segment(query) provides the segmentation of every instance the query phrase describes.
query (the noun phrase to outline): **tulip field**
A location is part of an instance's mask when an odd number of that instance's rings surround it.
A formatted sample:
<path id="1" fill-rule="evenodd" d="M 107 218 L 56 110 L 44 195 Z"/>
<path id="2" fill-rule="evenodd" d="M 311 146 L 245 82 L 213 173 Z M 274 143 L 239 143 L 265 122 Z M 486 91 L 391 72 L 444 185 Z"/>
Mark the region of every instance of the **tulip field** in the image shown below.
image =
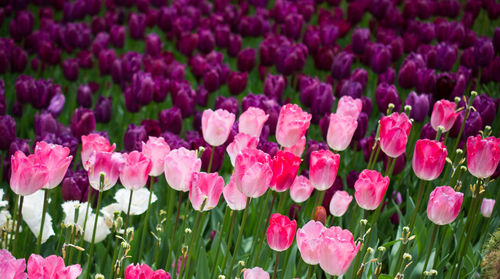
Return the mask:
<path id="1" fill-rule="evenodd" d="M 500 278 L 500 193 L 496 179 L 500 176 L 500 2 L 491 0 L 43 0 L 0 0 L 0 279 L 235 279 L 404 279 Z"/>

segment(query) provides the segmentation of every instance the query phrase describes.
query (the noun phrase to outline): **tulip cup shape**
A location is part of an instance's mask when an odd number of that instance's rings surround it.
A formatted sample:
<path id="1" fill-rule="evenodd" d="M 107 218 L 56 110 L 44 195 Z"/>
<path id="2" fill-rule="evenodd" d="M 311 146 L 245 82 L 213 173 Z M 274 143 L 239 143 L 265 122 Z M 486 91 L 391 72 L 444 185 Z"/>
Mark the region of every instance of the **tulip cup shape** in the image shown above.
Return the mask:
<path id="1" fill-rule="evenodd" d="M 75 279 L 79 277 L 82 271 L 82 270 L 79 264 L 72 265 L 66 267 L 63 258 L 53 255 L 44 258 L 39 255 L 33 254 L 29 257 L 27 268 L 28 278 L 39 279 L 52 278 L 56 278 Z"/>
<path id="2" fill-rule="evenodd" d="M 412 160 L 412 165 L 415 175 L 422 180 L 431 181 L 439 177 L 444 167 L 446 161 L 447 151 L 446 147 L 443 143 L 438 141 L 425 139 L 421 139 L 416 142 L 415 148 Z"/>
<path id="3" fill-rule="evenodd" d="M 353 98 L 349 96 L 346 95 L 341 97 L 338 102 L 337 111 L 336 109 L 336 114 L 345 116 L 349 116 L 355 119 L 357 119 L 359 116 L 362 110 L 362 103 L 361 99 L 357 98 Z"/>
<path id="4" fill-rule="evenodd" d="M 82 145 L 81 158 L 84 169 L 88 171 L 89 167 L 89 162 L 88 162 L 91 157 L 93 153 L 102 152 L 112 152 L 116 149 L 116 144 L 110 145 L 109 140 L 104 137 L 98 134 L 89 134 L 89 135 L 81 137 Z"/>
<path id="5" fill-rule="evenodd" d="M 278 119 L 276 131 L 276 138 L 279 144 L 284 147 L 291 147 L 295 145 L 301 138 L 306 132 L 309 127 L 312 115 L 308 113 L 303 111 L 298 105 L 294 104 L 287 104 L 281 108 L 280 113 Z"/>
<path id="6" fill-rule="evenodd" d="M 265 123 L 269 117 L 269 115 L 265 113 L 262 109 L 254 107 L 250 107 L 239 116 L 238 129 L 240 133 L 244 133 L 257 138 L 260 137 L 261 132 L 263 127 Z"/>
<path id="7" fill-rule="evenodd" d="M 455 192 L 454 189 L 448 186 L 441 186 L 435 188 L 431 193 L 429 199 L 427 210 L 427 215 L 429 219 L 434 223 L 438 225 L 444 225 L 449 224 L 455 220 L 459 213 L 463 200 L 463 193 L 459 192 Z"/>
<path id="8" fill-rule="evenodd" d="M 137 278 L 146 279 L 170 279 L 171 275 L 163 270 L 164 269 L 159 269 L 155 271 L 150 267 L 146 264 L 142 263 L 144 264 L 136 264 L 138 265 L 131 264 L 126 267 L 124 272 L 125 278 L 126 279 L 139 279 Z"/>
<path id="9" fill-rule="evenodd" d="M 356 201 L 360 207 L 366 210 L 375 210 L 380 204 L 384 197 L 390 181 L 389 177 L 383 177 L 378 171 L 365 169 L 360 174 L 354 186 L 355 190 L 355 197 Z"/>
<path id="10" fill-rule="evenodd" d="M 311 183 L 307 177 L 301 175 L 296 177 L 291 187 L 290 188 L 290 195 L 293 201 L 297 203 L 301 203 L 307 200 L 311 195 L 314 188 L 311 184 Z"/>
<path id="11" fill-rule="evenodd" d="M 25 273 L 26 265 L 25 259 L 16 259 L 9 251 L 5 249 L 0 249 L 0 270 L 5 278 L 20 279 L 27 279 L 27 274 Z"/>
<path id="12" fill-rule="evenodd" d="M 219 146 L 225 143 L 225 142 L 229 136 L 232 127 L 235 120 L 235 115 L 223 109 L 219 109 L 215 111 L 210 110 L 212 109 L 208 109 L 203 112 L 202 119 L 202 127 L 203 137 L 206 142 L 212 146 Z"/>
<path id="13" fill-rule="evenodd" d="M 331 275 L 338 276 L 343 275 L 348 269 L 352 261 L 355 257 L 360 248 L 360 244 L 356 245 L 354 241 L 352 233 L 348 230 L 343 230 L 339 227 L 334 226 L 324 230 L 321 236 L 322 240 L 319 251 L 320 255 L 319 260 L 320 267 L 327 273 Z"/>
<path id="14" fill-rule="evenodd" d="M 189 150 L 183 147 L 173 150 L 165 157 L 164 164 L 164 173 L 166 180 L 170 187 L 178 191 L 188 192 L 191 182 L 192 174 L 196 172 L 200 172 L 202 162 L 197 156 L 195 151 Z"/>
<path id="15" fill-rule="evenodd" d="M 333 216 L 340 217 L 344 215 L 348 208 L 352 200 L 352 196 L 351 196 L 345 191 L 336 191 L 332 197 L 329 207 L 330 212 Z"/>
<path id="16" fill-rule="evenodd" d="M 255 267 L 251 269 L 245 269 L 243 273 L 243 278 L 246 279 L 269 279 L 270 277 L 269 273 L 263 270 L 263 269 L 259 267 Z"/>
<path id="17" fill-rule="evenodd" d="M 285 147 L 284 150 L 285 151 L 292 153 L 296 156 L 299 157 L 301 157 L 305 149 L 306 141 L 306 136 L 303 136 L 294 146 L 290 147 Z"/>
<path id="18" fill-rule="evenodd" d="M 152 167 L 149 175 L 153 176 L 157 176 L 161 175 L 164 171 L 164 162 L 166 157 L 170 151 L 170 147 L 166 142 L 163 137 L 154 137 L 150 136 L 147 142 L 142 144 L 142 153 L 148 158 L 152 161 Z"/>
<path id="19" fill-rule="evenodd" d="M 287 250 L 292 244 L 294 236 L 296 232 L 297 224 L 295 220 L 289 221 L 291 220 L 287 217 L 278 213 L 274 213 L 271 217 L 269 222 L 270 224 L 267 230 L 266 234 L 267 242 L 270 248 L 275 251 L 280 252 Z"/>
<path id="20" fill-rule="evenodd" d="M 270 188 L 274 191 L 279 192 L 283 192 L 289 189 L 293 183 L 297 176 L 301 160 L 300 158 L 289 152 L 280 150 L 272 160 L 271 164 L 273 171 L 273 176 Z"/>
<path id="21" fill-rule="evenodd" d="M 481 213 L 484 217 L 488 218 L 491 217 L 493 209 L 494 209 L 495 205 L 495 200 L 493 199 L 485 199 L 487 198 L 483 199 L 481 206 Z"/>
<path id="22" fill-rule="evenodd" d="M 228 145 L 226 149 L 227 152 L 230 158 L 231 163 L 234 167 L 236 158 L 241 152 L 241 151 L 247 148 L 254 149 L 256 149 L 258 144 L 259 139 L 255 137 L 245 133 L 240 132 L 234 137 L 233 142 Z"/>
<path id="23" fill-rule="evenodd" d="M 480 135 L 474 137 L 472 136 L 467 139 L 467 156 L 467 166 L 470 173 L 474 176 L 478 178 L 485 178 L 489 177 L 493 175 L 500 161 L 500 138 L 490 137 L 482 139 Z"/>
<path id="24" fill-rule="evenodd" d="M 224 187 L 223 191 L 223 195 L 226 202 L 231 209 L 232 210 L 241 210 L 245 209 L 247 201 L 247 197 L 242 193 L 238 190 L 234 181 L 234 175 L 232 175 L 229 184 Z"/>
<path id="25" fill-rule="evenodd" d="M 117 182 L 121 171 L 125 163 L 122 153 L 112 152 L 96 152 L 89 160 L 89 164 L 90 166 L 88 171 L 89 183 L 95 190 L 100 191 L 106 191 L 113 187 Z M 100 178 L 101 172 L 105 176 L 103 188 L 100 190 Z"/>
<path id="26" fill-rule="evenodd" d="M 273 175 L 270 156 L 262 151 L 255 149 L 244 149 L 236 158 L 233 177 L 238 190 L 248 197 L 255 198 L 262 196 L 268 189 L 272 179 Z"/>
<path id="27" fill-rule="evenodd" d="M 216 173 L 210 173 L 196 172 L 192 174 L 192 178 L 191 183 L 189 189 L 189 199 L 194 209 L 198 211 L 207 211 L 212 209 L 217 206 L 219 200 L 221 195 L 224 188 L 224 182 L 223 178 Z"/>
<path id="28" fill-rule="evenodd" d="M 346 149 L 350 144 L 355 131 L 358 125 L 357 119 L 352 117 L 348 115 L 344 115 L 337 113 L 330 114 L 330 118 L 327 136 L 327 141 L 329 146 L 334 150 L 338 151 L 342 151 Z"/>
<path id="29" fill-rule="evenodd" d="M 143 154 L 137 151 L 132 151 L 131 153 L 123 155 L 125 159 L 125 163 L 120 173 L 120 179 L 121 183 L 126 189 L 131 190 L 136 190 L 140 189 L 146 185 L 148 178 L 152 168 L 152 161 L 147 157 Z"/>
<path id="30" fill-rule="evenodd" d="M 61 183 L 72 160 L 72 156 L 68 154 L 71 152 L 69 148 L 54 144 L 49 144 L 43 141 L 36 143 L 35 150 L 35 154 L 40 163 L 46 166 L 49 173 L 49 177 L 47 183 L 44 187 L 46 189 L 52 189 L 56 187 Z"/>
<path id="31" fill-rule="evenodd" d="M 10 186 L 12 191 L 17 194 L 23 196 L 31 195 L 44 187 L 47 183 L 50 177 L 48 168 L 43 164 L 41 164 L 39 159 L 34 154 L 27 156 L 21 151 L 17 151 L 11 158 L 11 169 Z"/>
<path id="32" fill-rule="evenodd" d="M 332 152 L 328 150 L 319 150 L 311 152 L 310 161 L 309 178 L 312 185 L 316 190 L 323 191 L 329 189 L 333 184 L 337 175 L 338 170 L 340 161 L 340 155 Z"/>
<path id="33" fill-rule="evenodd" d="M 453 102 L 444 99 L 437 101 L 434 105 L 433 110 L 431 116 L 431 125 L 433 129 L 437 131 L 438 127 L 442 127 L 444 132 L 449 131 L 452 127 L 459 113 L 455 112 L 456 104 Z"/>
<path id="34" fill-rule="evenodd" d="M 298 229 L 296 234 L 297 246 L 300 252 L 302 258 L 306 263 L 311 265 L 315 265 L 319 263 L 320 252 L 321 246 L 323 240 L 322 235 L 326 229 L 322 223 L 317 221 L 311 220 L 301 228 Z"/>
<path id="35" fill-rule="evenodd" d="M 405 152 L 408 139 L 411 128 L 411 122 L 405 113 L 399 113 L 395 112 L 390 115 L 383 117 L 380 121 L 380 147 L 384 153 L 388 156 L 392 158 L 396 158 Z"/>

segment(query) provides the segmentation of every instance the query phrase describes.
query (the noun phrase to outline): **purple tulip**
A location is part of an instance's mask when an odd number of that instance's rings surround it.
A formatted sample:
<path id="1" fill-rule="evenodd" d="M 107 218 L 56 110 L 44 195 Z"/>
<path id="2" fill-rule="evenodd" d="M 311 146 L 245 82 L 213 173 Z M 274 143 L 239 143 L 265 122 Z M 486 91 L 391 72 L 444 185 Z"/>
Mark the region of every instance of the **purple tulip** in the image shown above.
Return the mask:
<path id="1" fill-rule="evenodd" d="M 478 65 L 483 67 L 489 65 L 491 61 L 492 61 L 495 54 L 495 52 L 493 44 L 491 39 L 489 38 L 481 38 L 477 39 L 475 44 L 474 51 L 475 58 L 478 64 Z"/>
<path id="2" fill-rule="evenodd" d="M 148 139 L 150 136 L 155 137 L 160 137 L 162 133 L 162 130 L 160 124 L 158 120 L 150 119 L 145 119 L 141 121 L 141 127 L 143 127 L 145 129 L 147 137 Z"/>
<path id="3" fill-rule="evenodd" d="M 89 108 L 92 106 L 92 99 L 93 95 L 92 91 L 88 85 L 80 85 L 77 91 L 77 104 L 82 107 Z"/>
<path id="4" fill-rule="evenodd" d="M 59 124 L 55 118 L 51 113 L 46 112 L 42 112 L 41 114 L 37 113 L 35 116 L 34 121 L 34 126 L 35 134 L 38 136 L 44 137 L 48 134 L 57 134 L 59 129 Z"/>
<path id="5" fill-rule="evenodd" d="M 146 130 L 143 126 L 139 126 L 139 127 L 134 124 L 130 124 L 127 129 L 124 135 L 124 138 L 123 143 L 125 151 L 130 152 L 134 150 L 141 151 L 142 149 L 142 142 L 146 142 L 147 140 L 147 135 Z"/>
<path id="6" fill-rule="evenodd" d="M 369 42 L 370 36 L 370 31 L 369 29 L 361 28 L 356 28 L 353 32 L 351 38 L 352 42 L 352 46 L 353 52 L 359 55 L 363 54 L 365 50 L 368 40 Z"/>
<path id="7" fill-rule="evenodd" d="M 110 74 L 112 64 L 117 57 L 113 49 L 105 49 L 101 51 L 100 50 L 98 62 L 101 75 L 105 75 Z"/>
<path id="8" fill-rule="evenodd" d="M 268 74 L 264 81 L 263 90 L 264 95 L 265 95 L 269 98 L 277 100 L 279 102 L 283 101 L 282 100 L 283 93 L 285 89 L 286 85 L 286 81 L 282 75 L 274 75 Z"/>
<path id="9" fill-rule="evenodd" d="M 370 58 L 370 66 L 373 71 L 379 74 L 383 73 L 386 71 L 390 64 L 392 58 L 391 53 L 389 47 L 379 43 L 376 43 L 371 46 L 368 50 L 368 55 Z"/>
<path id="10" fill-rule="evenodd" d="M 492 125 L 495 119 L 497 112 L 497 108 L 494 99 L 485 94 L 482 94 L 476 97 L 475 97 L 472 105 L 479 113 L 481 117 L 482 123 L 483 126 L 488 125 Z"/>
<path id="11" fill-rule="evenodd" d="M 368 121 L 369 117 L 366 113 L 362 112 L 361 112 L 357 120 L 357 127 L 353 135 L 353 140 L 360 140 L 365 137 L 368 127 Z"/>
<path id="12" fill-rule="evenodd" d="M 229 56 L 232 57 L 236 57 L 239 53 L 241 49 L 242 45 L 242 40 L 241 36 L 234 34 L 230 34 L 229 37 L 229 39 L 227 51 Z"/>
<path id="13" fill-rule="evenodd" d="M 379 84 L 384 83 L 390 84 L 394 84 L 396 76 L 396 73 L 394 69 L 390 67 L 384 72 L 385 73 L 379 74 L 377 83 Z"/>
<path id="14" fill-rule="evenodd" d="M 96 127 L 96 122 L 94 114 L 92 110 L 84 108 L 77 108 L 74 112 L 71 121 L 71 132 L 75 138 L 80 139 L 82 135 L 86 135 L 94 131 Z"/>
<path id="15" fill-rule="evenodd" d="M 235 97 L 230 97 L 218 96 L 215 101 L 215 105 L 214 108 L 217 109 L 223 109 L 228 111 L 236 115 L 238 115 L 239 114 L 238 101 Z"/>
<path id="16" fill-rule="evenodd" d="M 214 151 L 210 172 L 216 172 L 220 170 L 223 164 L 224 160 L 225 153 L 225 149 L 224 145 L 213 148 L 213 147 L 209 146 L 206 146 L 204 151 L 201 156 L 202 165 L 201 168 L 202 171 L 208 171 L 208 167 L 212 151 Z"/>
<path id="17" fill-rule="evenodd" d="M 61 188 L 61 192 L 62 196 L 65 201 L 75 200 L 81 202 L 87 201 L 88 197 L 89 184 L 88 179 L 88 173 L 84 170 L 79 170 L 75 172 L 69 172 L 62 182 Z"/>
<path id="18" fill-rule="evenodd" d="M 160 36 L 154 33 L 151 33 L 146 36 L 146 40 L 145 47 L 146 54 L 148 54 L 151 56 L 155 57 L 160 55 L 162 51 L 162 42 Z"/>
<path id="19" fill-rule="evenodd" d="M 296 13 L 292 13 L 288 15 L 287 15 L 283 26 L 283 30 L 282 30 L 284 35 L 294 40 L 298 40 L 299 39 L 301 35 L 304 22 L 302 15 Z"/>
<path id="20" fill-rule="evenodd" d="M 203 77 L 203 85 L 205 89 L 209 92 L 213 92 L 217 90 L 220 86 L 219 81 L 220 83 L 219 71 L 214 67 L 205 72 L 205 73 Z"/>
<path id="21" fill-rule="evenodd" d="M 346 183 L 348 188 L 353 189 L 354 189 L 355 182 L 357 181 L 360 173 L 358 171 L 352 170 L 347 174 L 346 179 Z"/>
<path id="22" fill-rule="evenodd" d="M 376 102 L 380 112 L 384 114 L 385 114 L 387 110 L 390 103 L 394 104 L 394 112 L 399 112 L 400 108 L 400 102 L 397 90 L 395 86 L 384 83 L 380 83 L 377 87 L 375 95 Z"/>
<path id="23" fill-rule="evenodd" d="M 110 40 L 114 47 L 115 46 L 117 48 L 121 48 L 123 47 L 125 42 L 125 38 L 126 34 L 125 33 L 125 27 L 120 25 L 113 25 L 110 30 Z"/>
<path id="24" fill-rule="evenodd" d="M 407 89 L 412 88 L 415 86 L 417 79 L 417 66 L 413 60 L 406 60 L 401 67 L 399 73 L 398 78 L 398 82 L 400 86 Z"/>
<path id="25" fill-rule="evenodd" d="M 237 59 L 237 66 L 239 71 L 242 72 L 251 72 L 255 65 L 256 54 L 256 50 L 252 48 L 247 48 L 239 52 Z"/>
<path id="26" fill-rule="evenodd" d="M 171 107 L 171 108 L 163 110 L 159 113 L 158 117 L 162 131 L 168 131 L 175 134 L 179 134 L 181 132 L 182 128 L 182 118 L 181 111 L 179 108 L 175 107 Z"/>
<path id="27" fill-rule="evenodd" d="M 173 91 L 172 94 L 173 100 L 173 104 L 181 110 L 182 116 L 184 118 L 193 115 L 195 108 L 195 104 L 196 92 L 188 85 L 182 85 L 175 93 L 175 95 Z"/>
<path id="28" fill-rule="evenodd" d="M 424 94 L 418 95 L 413 91 L 411 92 L 410 92 L 405 102 L 405 105 L 408 105 L 412 107 L 410 114 L 410 117 L 414 119 L 415 121 L 420 122 L 424 122 L 424 121 L 429 113 L 430 108 L 430 104 L 428 95 Z"/>
<path id="29" fill-rule="evenodd" d="M 190 57 L 197 46 L 198 44 L 198 36 L 197 34 L 187 33 L 183 33 L 177 42 L 177 49 L 184 55 Z"/>
<path id="30" fill-rule="evenodd" d="M 237 72 L 232 72 L 229 76 L 228 84 L 229 92 L 233 95 L 237 95 L 241 93 L 245 90 L 248 80 L 248 73 L 246 72 L 241 73 Z"/>
<path id="31" fill-rule="evenodd" d="M 16 123 L 14 119 L 10 116 L 8 115 L 0 115 L 0 132 L 2 136 L 0 140 L 0 149 L 3 150 L 7 150 L 10 146 L 12 142 L 16 139 Z"/>
<path id="32" fill-rule="evenodd" d="M 456 47 L 457 46 L 446 44 L 448 43 L 441 43 L 436 46 L 437 51 L 436 62 L 436 69 L 443 71 L 450 71 L 453 67 L 458 56 L 458 51 Z"/>
<path id="33" fill-rule="evenodd" d="M 154 86 L 154 82 L 151 74 L 140 71 L 133 75 L 130 87 L 132 88 L 133 93 L 140 105 L 147 105 L 152 102 L 153 96 Z"/>
<path id="34" fill-rule="evenodd" d="M 146 25 L 146 21 L 145 23 L 146 18 L 144 14 L 132 13 L 129 18 L 128 23 L 129 33 L 132 39 L 139 40 L 143 38 Z"/>
<path id="35" fill-rule="evenodd" d="M 230 28 L 229 26 L 220 24 L 215 27 L 214 35 L 216 44 L 219 48 L 224 48 L 228 47 L 229 43 L 229 38 L 231 33 Z"/>
<path id="36" fill-rule="evenodd" d="M 18 42 L 29 35 L 32 32 L 34 23 L 34 17 L 32 13 L 26 10 L 27 11 L 23 11 L 17 12 L 12 21 L 10 22 L 9 29 L 10 36 L 16 41 Z"/>
<path id="37" fill-rule="evenodd" d="M 206 29 L 202 29 L 198 30 L 198 46 L 197 46 L 201 53 L 206 54 L 207 54 L 213 50 L 215 46 L 215 40 L 214 36 L 211 31 L 212 30 Z"/>
<path id="38" fill-rule="evenodd" d="M 111 97 L 107 97 L 101 96 L 98 99 L 96 104 L 94 108 L 94 113 L 96 120 L 96 122 L 101 123 L 107 123 L 111 120 L 112 114 L 112 101 Z"/>
<path id="39" fill-rule="evenodd" d="M 331 71 L 332 77 L 338 80 L 346 79 L 350 76 L 351 66 L 354 58 L 353 55 L 346 52 L 340 52 L 334 59 L 332 65 Z"/>
<path id="40" fill-rule="evenodd" d="M 342 84 L 339 94 L 340 97 L 345 96 L 350 96 L 353 98 L 361 98 L 363 92 L 363 88 L 361 84 L 358 82 L 349 80 L 345 80 Z"/>
<path id="41" fill-rule="evenodd" d="M 272 157 L 274 157 L 279 150 L 279 147 L 277 143 L 272 141 L 260 140 L 259 141 L 257 148 L 258 149 L 268 154 Z"/>
<path id="42" fill-rule="evenodd" d="M 311 109 L 312 119 L 313 123 L 318 123 L 323 115 L 331 113 L 333 105 L 335 98 L 333 95 L 333 91 L 331 85 L 327 83 L 320 82 L 316 88 L 316 89 L 312 103 Z"/>

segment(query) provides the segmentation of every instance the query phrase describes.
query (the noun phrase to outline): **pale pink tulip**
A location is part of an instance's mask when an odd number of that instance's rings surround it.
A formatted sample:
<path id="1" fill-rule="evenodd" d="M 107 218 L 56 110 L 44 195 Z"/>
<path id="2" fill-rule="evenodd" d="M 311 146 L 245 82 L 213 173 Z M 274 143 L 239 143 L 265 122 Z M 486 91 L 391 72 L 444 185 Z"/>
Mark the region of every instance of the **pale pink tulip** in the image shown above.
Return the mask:
<path id="1" fill-rule="evenodd" d="M 340 217 L 344 215 L 348 208 L 353 198 L 345 191 L 336 191 L 332 197 L 329 207 L 330 212 L 333 216 Z"/>
<path id="2" fill-rule="evenodd" d="M 307 200 L 311 195 L 314 188 L 311 184 L 311 183 L 307 177 L 301 175 L 296 177 L 291 187 L 290 188 L 290 195 L 293 201 L 297 203 L 301 203 Z"/>
<path id="3" fill-rule="evenodd" d="M 348 115 L 344 115 L 337 113 L 331 113 L 330 116 L 329 126 L 327 136 L 327 141 L 329 146 L 334 150 L 338 151 L 342 151 L 346 149 L 349 145 L 351 141 L 358 124 L 357 119 L 352 117 Z"/>
<path id="4" fill-rule="evenodd" d="M 310 156 L 310 161 L 309 178 L 312 185 L 316 190 L 323 191 L 329 189 L 333 184 L 335 180 L 339 166 L 340 160 L 340 155 L 332 152 L 328 150 L 318 150 L 312 152 Z"/>
<path id="5" fill-rule="evenodd" d="M 203 137 L 206 142 L 212 146 L 219 146 L 225 143 L 230 133 L 232 127 L 235 120 L 235 115 L 223 109 L 219 109 L 215 111 L 210 110 L 212 109 L 208 109 L 203 112 L 202 119 L 202 129 Z"/>
<path id="6" fill-rule="evenodd" d="M 415 175 L 419 178 L 423 180 L 431 181 L 437 178 L 441 173 L 444 167 L 446 161 L 447 151 L 446 146 L 441 142 L 425 139 L 421 139 L 416 142 L 415 148 L 412 160 L 412 165 Z"/>
<path id="7" fill-rule="evenodd" d="M 30 195 L 41 189 L 46 185 L 49 179 L 49 171 L 45 165 L 41 163 L 35 154 L 27 156 L 21 151 L 17 151 L 11 158 L 11 168 L 10 187 L 13 192 L 19 195 L 25 196 Z"/>
<path id="8" fill-rule="evenodd" d="M 383 152 L 388 156 L 392 158 L 397 158 L 405 152 L 408 139 L 411 128 L 411 122 L 405 113 L 399 113 L 395 112 L 390 115 L 383 117 L 380 121 L 380 147 Z"/>
<path id="9" fill-rule="evenodd" d="M 223 195 L 225 200 L 229 207 L 233 210 L 243 210 L 246 206 L 247 201 L 247 197 L 242 193 L 238 190 L 234 181 L 234 176 L 231 176 L 231 177 L 230 181 L 228 185 L 224 187 L 223 191 Z"/>
<path id="10" fill-rule="evenodd" d="M 46 189 L 53 189 L 61 183 L 72 160 L 72 156 L 69 155 L 70 151 L 69 148 L 54 144 L 49 144 L 43 141 L 36 143 L 35 152 L 34 152 L 40 163 L 46 166 L 49 173 L 49 178 L 47 184 L 43 186 Z"/>
<path id="11" fill-rule="evenodd" d="M 152 167 L 151 172 L 148 174 L 152 176 L 157 176 L 161 175 L 164 171 L 164 161 L 166 157 L 170 151 L 170 147 L 166 142 L 163 137 L 152 137 L 150 136 L 147 142 L 142 144 L 142 153 L 152 161 Z"/>
<path id="12" fill-rule="evenodd" d="M 434 223 L 438 225 L 445 225 L 450 223 L 454 221 L 458 215 L 463 201 L 463 193 L 459 192 L 455 192 L 454 189 L 448 186 L 441 186 L 435 188 L 431 193 L 429 199 L 427 210 L 427 215 L 429 219 Z"/>
<path id="13" fill-rule="evenodd" d="M 196 172 L 192 174 L 192 178 L 191 183 L 189 189 L 189 199 L 194 209 L 198 211 L 207 211 L 212 209 L 217 206 L 219 200 L 221 195 L 224 188 L 224 182 L 223 178 L 216 173 Z M 202 206 L 205 201 L 204 207 Z"/>
<path id="14" fill-rule="evenodd" d="M 287 104 L 281 108 L 280 113 L 278 119 L 276 131 L 276 139 L 282 147 L 292 147 L 304 136 L 306 132 L 309 127 L 312 116 L 308 113 L 302 110 L 298 105 L 294 104 Z"/>
<path id="15" fill-rule="evenodd" d="M 27 269 L 29 279 L 75 279 L 79 277 L 82 271 L 82 270 L 79 264 L 71 265 L 66 267 L 63 259 L 55 255 L 48 256 L 46 259 L 39 255 L 33 254 L 29 257 Z"/>
<path id="16" fill-rule="evenodd" d="M 311 265 L 315 265 L 319 263 L 320 251 L 321 246 L 322 242 L 322 235 L 325 230 L 324 226 L 321 222 L 317 221 L 311 220 L 301 228 L 297 230 L 296 236 L 297 240 L 297 246 L 300 252 L 302 258 L 307 264 Z"/>
<path id="17" fill-rule="evenodd" d="M 375 210 L 380 204 L 384 197 L 390 181 L 389 177 L 383 177 L 378 171 L 365 169 L 360 174 L 354 186 L 355 190 L 355 197 L 356 201 L 360 207 L 366 210 Z"/>
<path id="18" fill-rule="evenodd" d="M 245 269 L 243 276 L 244 279 L 269 279 L 270 277 L 269 273 L 268 273 L 261 268 L 259 267 L 255 267 L 251 269 Z"/>
<path id="19" fill-rule="evenodd" d="M 113 152 L 96 152 L 89 160 L 89 168 L 88 172 L 89 182 L 92 187 L 96 190 L 101 191 L 105 191 L 110 189 L 116 184 L 119 177 L 121 171 L 125 163 L 125 159 L 121 153 Z M 100 189 L 100 174 L 104 174 L 104 183 L 102 189 Z"/>
<path id="20" fill-rule="evenodd" d="M 81 157 L 82 163 L 85 170 L 88 170 L 89 167 L 88 162 L 92 155 L 92 153 L 99 152 L 112 152 L 116 149 L 116 144 L 110 145 L 109 140 L 104 137 L 98 134 L 89 134 L 89 135 L 81 137 L 82 142 L 82 146 Z"/>
<path id="21" fill-rule="evenodd" d="M 434 105 L 433 110 L 431 116 L 431 125 L 433 129 L 437 131 L 438 127 L 442 127 L 444 132 L 449 131 L 452 127 L 458 115 L 458 112 L 455 112 L 456 104 L 453 102 L 444 99 L 437 101 Z"/>
<path id="22" fill-rule="evenodd" d="M 358 98 L 354 99 L 352 97 L 348 96 L 342 96 L 339 100 L 337 108 L 336 113 L 337 114 L 345 116 L 349 116 L 355 119 L 357 119 L 359 116 L 362 110 L 362 103 L 361 99 Z"/>
<path id="23" fill-rule="evenodd" d="M 278 213 L 274 213 L 271 217 L 269 222 L 270 224 L 267 230 L 266 234 L 267 242 L 270 248 L 275 251 L 281 252 L 287 250 L 291 245 L 293 241 L 294 236 L 296 232 L 297 225 L 295 220 L 289 221 L 291 220 L 287 217 Z"/>
<path id="24" fill-rule="evenodd" d="M 143 154 L 137 151 L 133 151 L 128 154 L 124 154 L 125 163 L 120 173 L 120 179 L 121 183 L 126 189 L 131 190 L 138 190 L 145 186 L 148 180 L 149 174 L 152 168 L 152 161 L 147 157 Z"/>
<path id="25" fill-rule="evenodd" d="M 234 166 L 237 155 L 239 155 L 243 149 L 249 148 L 254 149 L 256 149 L 258 144 L 258 138 L 252 136 L 248 134 L 239 132 L 234 138 L 233 142 L 228 145 L 226 149 L 227 152 L 230 158 L 231 164 Z"/>
<path id="26" fill-rule="evenodd" d="M 2 276 L 2 278 L 9 279 L 26 279 L 27 275 L 25 272 L 26 266 L 25 259 L 17 259 L 13 256 L 11 254 L 8 250 L 2 249 L 0 251 L 0 273 Z"/>
<path id="27" fill-rule="evenodd" d="M 294 145 L 290 147 L 285 147 L 284 150 L 285 151 L 289 152 L 300 158 L 302 155 L 305 149 L 306 141 L 306 137 L 304 136 L 302 136 L 298 142 Z"/>
<path id="28" fill-rule="evenodd" d="M 493 199 L 488 199 L 484 198 L 481 205 L 481 213 L 484 217 L 488 218 L 491 217 L 495 204 L 495 200 Z"/>
<path id="29" fill-rule="evenodd" d="M 265 123 L 269 117 L 269 115 L 265 113 L 262 109 L 254 107 L 250 107 L 239 116 L 238 129 L 240 133 L 245 133 L 249 135 L 254 137 L 259 138 L 263 127 Z"/>
<path id="30" fill-rule="evenodd" d="M 270 156 L 266 153 L 260 150 L 254 149 L 244 149 L 236 158 L 233 177 L 238 190 L 248 197 L 255 198 L 262 196 L 266 192 L 270 185 L 273 175 Z"/>
<path id="31" fill-rule="evenodd" d="M 173 150 L 165 157 L 164 172 L 166 180 L 170 187 L 178 191 L 188 192 L 191 181 L 192 175 L 195 172 L 199 172 L 201 168 L 201 160 L 197 156 L 195 151 L 188 150 L 182 147 L 181 148 Z"/>
<path id="32" fill-rule="evenodd" d="M 470 173 L 474 176 L 478 178 L 486 178 L 491 176 L 495 171 L 500 161 L 500 138 L 490 137 L 482 139 L 480 135 L 474 137 L 472 136 L 467 139 L 467 166 Z"/>
<path id="33" fill-rule="evenodd" d="M 360 248 L 360 244 L 356 245 L 354 241 L 352 233 L 348 230 L 343 230 L 339 227 L 333 226 L 322 232 L 322 242 L 320 246 L 320 252 L 319 263 L 321 268 L 330 275 L 339 276 L 344 274 L 348 269 Z"/>

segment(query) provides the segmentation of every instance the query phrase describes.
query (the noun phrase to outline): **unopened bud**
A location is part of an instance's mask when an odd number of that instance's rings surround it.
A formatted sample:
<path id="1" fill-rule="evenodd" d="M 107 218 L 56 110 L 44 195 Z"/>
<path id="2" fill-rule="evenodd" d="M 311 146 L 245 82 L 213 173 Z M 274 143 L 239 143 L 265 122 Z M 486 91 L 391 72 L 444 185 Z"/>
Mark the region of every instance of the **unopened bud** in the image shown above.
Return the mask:
<path id="1" fill-rule="evenodd" d="M 243 267 L 245 266 L 245 262 L 241 260 L 238 262 L 238 266 L 239 265 Z"/>
<path id="2" fill-rule="evenodd" d="M 387 111 L 387 115 L 390 115 L 395 107 L 396 106 L 392 103 L 391 102 L 388 106 Z"/>
<path id="3" fill-rule="evenodd" d="M 97 279 L 105 279 L 105 276 L 102 274 L 96 274 L 94 278 Z"/>
<path id="4" fill-rule="evenodd" d="M 365 226 L 367 225 L 368 221 L 369 220 L 363 219 L 360 220 L 360 225 Z"/>
<path id="5" fill-rule="evenodd" d="M 219 274 L 218 279 L 225 279 L 225 276 L 224 275 L 220 275 Z"/>
<path id="6" fill-rule="evenodd" d="M 314 216 L 314 220 L 317 221 L 321 222 L 324 226 L 326 222 L 326 215 L 327 217 L 326 209 L 322 206 L 317 206 L 315 210 Z"/>
<path id="7" fill-rule="evenodd" d="M 184 232 L 187 234 L 191 234 L 192 232 L 193 231 L 189 228 L 186 228 Z"/>
<path id="8" fill-rule="evenodd" d="M 412 260 L 412 256 L 408 253 L 404 253 L 403 258 L 408 261 Z"/>

